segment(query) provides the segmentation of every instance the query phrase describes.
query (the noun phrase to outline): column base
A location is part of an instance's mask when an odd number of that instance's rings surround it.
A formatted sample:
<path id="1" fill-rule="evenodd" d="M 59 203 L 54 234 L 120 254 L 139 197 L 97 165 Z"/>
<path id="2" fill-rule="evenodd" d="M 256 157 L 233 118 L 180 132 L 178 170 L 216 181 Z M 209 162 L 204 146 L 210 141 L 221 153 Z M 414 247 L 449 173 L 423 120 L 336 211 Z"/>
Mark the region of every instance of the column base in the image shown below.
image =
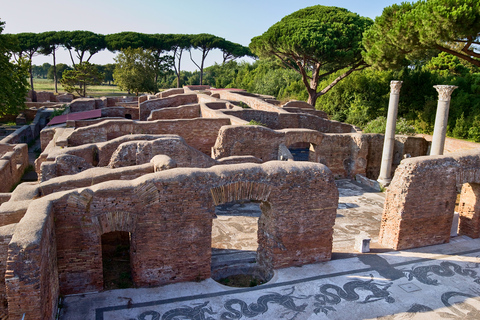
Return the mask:
<path id="1" fill-rule="evenodd" d="M 392 179 L 388 178 L 378 178 L 377 180 L 382 187 L 386 187 L 390 184 Z"/>

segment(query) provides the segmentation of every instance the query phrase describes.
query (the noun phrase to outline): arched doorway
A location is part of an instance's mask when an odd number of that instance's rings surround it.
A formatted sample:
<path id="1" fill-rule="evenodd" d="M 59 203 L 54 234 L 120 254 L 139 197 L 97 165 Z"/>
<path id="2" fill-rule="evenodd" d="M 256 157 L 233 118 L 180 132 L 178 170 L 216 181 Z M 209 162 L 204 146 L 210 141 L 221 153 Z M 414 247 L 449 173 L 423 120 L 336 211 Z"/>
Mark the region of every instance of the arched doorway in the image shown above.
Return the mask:
<path id="1" fill-rule="evenodd" d="M 265 246 L 265 239 L 258 239 L 262 237 L 264 220 L 263 214 L 267 212 L 270 206 L 267 200 L 270 190 L 269 186 L 261 183 L 251 182 L 237 182 L 211 189 L 214 198 L 216 218 L 212 222 L 212 246 L 211 277 L 220 283 L 233 286 L 253 286 L 267 282 L 273 275 L 273 271 L 265 267 L 259 260 L 261 248 Z"/>
<path id="2" fill-rule="evenodd" d="M 295 161 L 314 161 L 314 147 L 311 143 L 307 142 L 297 142 L 288 146 L 288 148 L 293 157 L 294 162 Z"/>

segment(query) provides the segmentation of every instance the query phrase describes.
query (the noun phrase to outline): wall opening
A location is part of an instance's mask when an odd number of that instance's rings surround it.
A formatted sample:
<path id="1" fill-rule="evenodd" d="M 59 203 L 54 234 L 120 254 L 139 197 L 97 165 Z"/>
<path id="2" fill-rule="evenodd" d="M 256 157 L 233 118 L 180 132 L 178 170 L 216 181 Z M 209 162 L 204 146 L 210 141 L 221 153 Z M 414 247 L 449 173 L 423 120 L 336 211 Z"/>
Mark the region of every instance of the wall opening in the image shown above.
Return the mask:
<path id="1" fill-rule="evenodd" d="M 472 183 L 464 183 L 457 198 L 457 203 L 455 207 L 455 214 L 457 216 L 458 226 L 458 233 L 461 235 L 465 235 L 474 238 L 480 238 L 480 184 Z M 455 223 L 455 216 L 454 217 L 454 225 Z"/>
<path id="2" fill-rule="evenodd" d="M 103 281 L 105 290 L 128 288 L 133 287 L 130 253 L 131 236 L 129 232 L 123 231 L 115 231 L 106 233 L 101 236 L 103 272 Z"/>
<path id="3" fill-rule="evenodd" d="M 294 162 L 295 161 L 314 161 L 313 156 L 314 158 L 314 147 L 311 143 L 305 142 L 298 142 L 288 146 L 288 148 L 293 157 Z"/>
<path id="4" fill-rule="evenodd" d="M 247 287 L 259 285 L 264 283 L 271 279 L 271 273 L 260 269 L 257 264 L 258 236 L 259 222 L 262 212 L 260 201 L 242 200 L 238 200 L 218 205 L 215 208 L 216 219 L 213 220 L 212 227 L 212 259 L 211 264 L 212 278 L 218 282 L 225 285 L 237 287 Z"/>
<path id="5" fill-rule="evenodd" d="M 132 115 L 130 114 L 125 114 L 125 118 L 128 119 L 132 119 Z"/>

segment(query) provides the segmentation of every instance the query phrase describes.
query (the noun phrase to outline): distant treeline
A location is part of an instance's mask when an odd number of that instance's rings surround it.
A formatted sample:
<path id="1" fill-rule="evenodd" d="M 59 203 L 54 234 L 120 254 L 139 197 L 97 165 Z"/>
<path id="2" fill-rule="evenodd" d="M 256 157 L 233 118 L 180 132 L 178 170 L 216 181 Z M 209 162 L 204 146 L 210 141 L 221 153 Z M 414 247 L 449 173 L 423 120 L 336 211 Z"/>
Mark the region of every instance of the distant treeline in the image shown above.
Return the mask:
<path id="1" fill-rule="evenodd" d="M 164 60 L 164 55 L 171 55 L 173 62 L 173 68 L 177 78 L 177 86 L 180 86 L 181 62 L 183 53 L 187 51 L 191 54 L 191 50 L 195 49 L 201 52 L 201 61 L 193 61 L 199 69 L 201 82 L 205 59 L 211 50 L 218 49 L 223 53 L 223 63 L 246 55 L 253 56 L 249 48 L 214 35 L 208 34 L 146 34 L 134 32 L 127 32 L 105 35 L 80 30 L 78 31 L 52 31 L 40 33 L 30 33 L 6 34 L 2 36 L 5 41 L 10 43 L 9 47 L 12 54 L 18 59 L 23 58 L 30 61 L 30 68 L 29 68 L 31 89 L 33 90 L 33 67 L 31 63 L 33 57 L 38 54 L 51 55 L 54 70 L 53 75 L 57 83 L 56 60 L 55 53 L 58 48 L 63 47 L 69 51 L 74 70 L 77 65 L 89 61 L 93 55 L 105 49 L 115 52 L 127 49 L 134 49 L 141 48 L 151 52 L 159 64 Z"/>
<path id="2" fill-rule="evenodd" d="M 381 132 L 382 128 L 375 127 L 386 123 L 381 121 L 387 114 L 391 80 L 402 80 L 403 84 L 400 93 L 398 116 L 403 122 L 415 128 L 416 132 L 432 134 L 438 98 L 438 94 L 433 85 L 455 85 L 459 87 L 453 92 L 450 108 L 448 127 L 448 135 L 452 137 L 480 141 L 480 68 L 445 53 L 440 54 L 426 61 L 417 61 L 416 64 L 396 71 L 381 71 L 370 68 L 352 74 L 340 82 L 327 94 L 318 99 L 316 108 L 327 112 L 332 119 L 349 123 L 365 128 L 370 132 Z M 292 70 L 283 68 L 279 65 L 265 60 L 259 60 L 252 64 L 232 61 L 224 65 L 217 64 L 205 69 L 204 83 L 219 88 L 241 88 L 251 92 L 272 95 L 283 101 L 294 99 L 306 101 L 308 95 L 299 74 Z M 183 72 L 182 81 L 186 84 L 198 83 L 199 72 Z M 173 76 L 168 76 L 160 85 L 166 88 L 171 87 L 175 80 Z M 324 80 L 325 84 L 329 83 L 337 76 L 334 74 Z"/>

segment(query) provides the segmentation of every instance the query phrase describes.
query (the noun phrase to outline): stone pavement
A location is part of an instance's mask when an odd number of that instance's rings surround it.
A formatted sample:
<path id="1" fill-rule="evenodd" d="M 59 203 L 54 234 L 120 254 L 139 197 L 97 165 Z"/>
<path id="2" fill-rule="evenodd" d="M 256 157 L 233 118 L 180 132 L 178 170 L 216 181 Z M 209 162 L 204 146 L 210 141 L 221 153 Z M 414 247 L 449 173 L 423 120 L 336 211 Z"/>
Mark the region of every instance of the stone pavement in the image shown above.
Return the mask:
<path id="1" fill-rule="evenodd" d="M 64 297 L 59 319 L 123 319 L 127 320 L 208 319 L 430 319 L 440 318 L 463 319 L 480 319 L 480 239 L 473 239 L 463 236 L 452 238 L 451 243 L 403 251 L 387 251 L 374 243 L 372 252 L 368 254 L 353 253 L 353 239 L 360 232 L 364 232 L 375 242 L 378 236 L 383 196 L 348 180 L 341 180 L 336 183 L 341 191 L 334 237 L 334 252 L 332 261 L 300 267 L 276 270 L 273 278 L 267 283 L 253 288 L 233 288 L 222 285 L 211 279 L 200 282 L 182 283 L 153 288 L 123 289 Z M 245 249 L 253 249 L 248 237 L 227 235 L 232 226 L 226 222 L 230 218 L 226 215 L 216 232 L 217 236 L 223 233 L 227 243 L 244 243 Z M 251 235 L 254 224 L 247 223 L 232 228 Z M 251 205 L 245 205 L 251 216 L 256 217 Z M 218 208 L 217 214 L 229 212 L 229 208 Z M 231 212 L 230 217 L 242 216 Z M 215 241 L 221 242 L 218 236 Z"/>

